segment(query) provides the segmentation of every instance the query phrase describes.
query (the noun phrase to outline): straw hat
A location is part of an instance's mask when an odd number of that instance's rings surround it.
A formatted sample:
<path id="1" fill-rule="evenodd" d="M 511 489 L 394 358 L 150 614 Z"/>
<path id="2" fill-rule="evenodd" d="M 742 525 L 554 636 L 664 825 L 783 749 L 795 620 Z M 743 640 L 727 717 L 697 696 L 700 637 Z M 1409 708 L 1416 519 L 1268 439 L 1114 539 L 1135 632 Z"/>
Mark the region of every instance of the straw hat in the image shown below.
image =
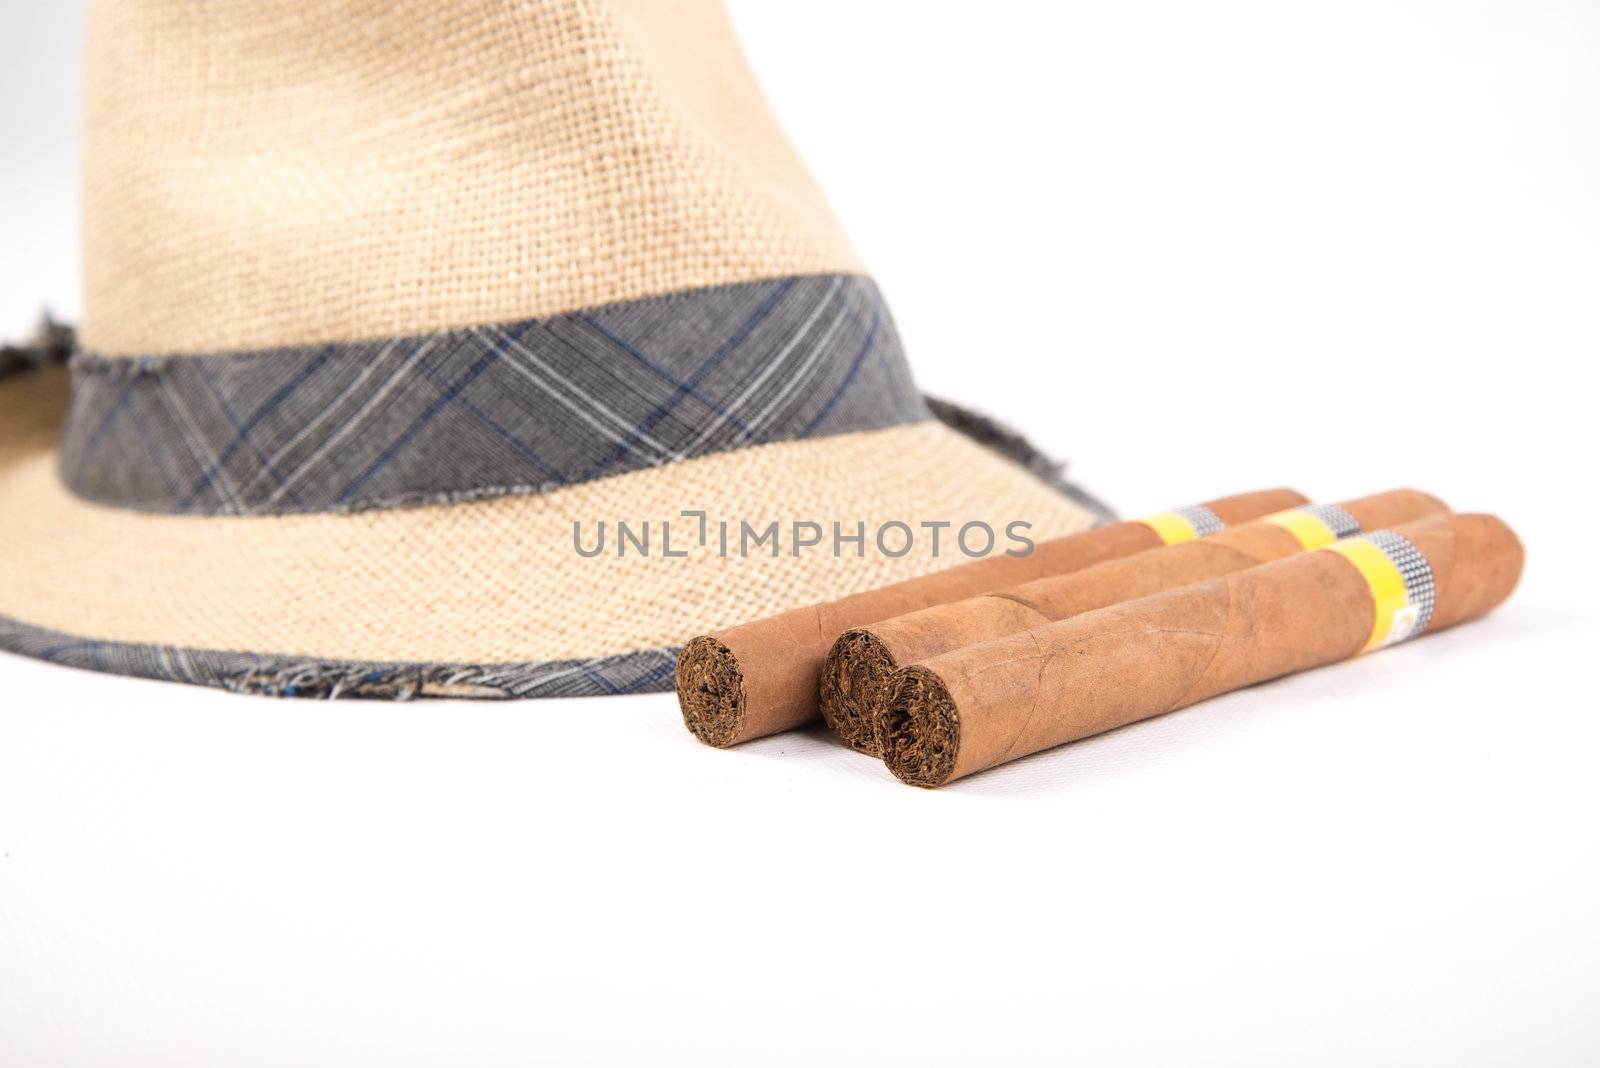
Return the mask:
<path id="1" fill-rule="evenodd" d="M 720 552 L 718 524 L 830 524 L 1029 523 L 1034 540 L 1087 528 L 1100 516 L 1018 438 L 917 393 L 884 301 L 765 106 L 721 10 L 712 0 L 300 1 L 105 0 L 91 10 L 87 56 L 84 319 L 69 361 L 60 333 L 0 358 L 0 647 L 94 669 L 281 694 L 525 696 L 669 689 L 676 647 L 695 634 L 940 567 L 927 537 L 903 554 L 847 542 L 844 551 Z M 579 552 L 619 520 L 657 542 Z"/>

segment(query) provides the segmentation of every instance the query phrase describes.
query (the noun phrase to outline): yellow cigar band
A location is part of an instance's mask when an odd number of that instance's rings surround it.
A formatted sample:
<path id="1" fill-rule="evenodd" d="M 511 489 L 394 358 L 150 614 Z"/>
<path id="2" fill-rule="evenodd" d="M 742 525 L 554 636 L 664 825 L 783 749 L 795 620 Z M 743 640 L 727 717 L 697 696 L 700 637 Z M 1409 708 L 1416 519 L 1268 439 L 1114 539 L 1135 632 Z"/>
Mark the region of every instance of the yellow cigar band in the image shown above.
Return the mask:
<path id="1" fill-rule="evenodd" d="M 1262 521 L 1282 527 L 1295 536 L 1303 549 L 1308 551 L 1328 546 L 1341 539 L 1361 532 L 1359 522 L 1339 505 L 1321 505 L 1290 509 L 1264 517 Z"/>
<path id="2" fill-rule="evenodd" d="M 1215 533 L 1227 525 L 1209 509 L 1199 504 L 1186 508 L 1153 514 L 1137 521 L 1151 528 L 1167 546 Z"/>
<path id="3" fill-rule="evenodd" d="M 1389 531 L 1379 531 L 1371 534 L 1344 539 L 1327 546 L 1322 550 L 1340 555 L 1352 563 L 1365 580 L 1373 597 L 1374 617 L 1371 632 L 1360 653 L 1403 640 L 1424 630 L 1431 618 L 1435 593 L 1432 572 L 1424 556 L 1406 539 Z"/>

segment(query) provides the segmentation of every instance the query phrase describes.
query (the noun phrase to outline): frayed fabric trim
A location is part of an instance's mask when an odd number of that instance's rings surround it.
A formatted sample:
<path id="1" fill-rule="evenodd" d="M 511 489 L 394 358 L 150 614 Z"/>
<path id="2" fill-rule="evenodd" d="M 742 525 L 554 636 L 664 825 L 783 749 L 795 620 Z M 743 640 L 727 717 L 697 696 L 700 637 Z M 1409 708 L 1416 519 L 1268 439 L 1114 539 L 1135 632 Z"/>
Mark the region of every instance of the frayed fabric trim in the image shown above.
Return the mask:
<path id="1" fill-rule="evenodd" d="M 314 699 L 354 698 L 404 700 L 425 697 L 504 699 L 592 696 L 664 691 L 671 688 L 678 647 L 664 647 L 605 657 L 542 662 L 475 665 L 332 660 L 90 640 L 0 617 L 0 649 L 63 665 L 107 673 L 209 686 L 243 694 Z"/>
<path id="2" fill-rule="evenodd" d="M 53 320 L 47 314 L 38 328 L 33 339 L 20 345 L 0 345 L 0 377 L 39 370 L 66 362 L 74 349 L 75 335 L 73 328 Z"/>
<path id="3" fill-rule="evenodd" d="M 1095 516 L 1097 526 L 1117 520 L 1117 515 L 1111 508 L 1066 478 L 1067 464 L 1051 458 L 1038 449 L 1020 432 L 998 419 L 943 399 L 925 395 L 925 401 L 932 415 L 950 428 L 995 451 L 1023 467 L 1040 480 L 1086 509 Z"/>

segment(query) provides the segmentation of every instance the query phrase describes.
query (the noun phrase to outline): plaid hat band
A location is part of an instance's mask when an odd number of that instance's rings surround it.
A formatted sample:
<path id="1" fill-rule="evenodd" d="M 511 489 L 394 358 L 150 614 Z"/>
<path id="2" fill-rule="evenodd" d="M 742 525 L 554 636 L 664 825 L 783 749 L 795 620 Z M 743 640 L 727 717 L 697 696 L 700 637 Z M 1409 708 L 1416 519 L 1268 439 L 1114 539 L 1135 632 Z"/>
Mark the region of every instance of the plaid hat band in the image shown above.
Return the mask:
<path id="1" fill-rule="evenodd" d="M 101 503 L 161 512 L 233 514 L 347 510 L 535 492 L 749 445 L 890 426 L 929 416 L 914 386 L 892 320 L 873 281 L 858 275 L 818 275 L 715 287 L 499 326 L 460 329 L 396 339 L 169 358 L 79 356 L 74 363 L 74 397 L 63 443 L 62 472 L 74 492 Z"/>

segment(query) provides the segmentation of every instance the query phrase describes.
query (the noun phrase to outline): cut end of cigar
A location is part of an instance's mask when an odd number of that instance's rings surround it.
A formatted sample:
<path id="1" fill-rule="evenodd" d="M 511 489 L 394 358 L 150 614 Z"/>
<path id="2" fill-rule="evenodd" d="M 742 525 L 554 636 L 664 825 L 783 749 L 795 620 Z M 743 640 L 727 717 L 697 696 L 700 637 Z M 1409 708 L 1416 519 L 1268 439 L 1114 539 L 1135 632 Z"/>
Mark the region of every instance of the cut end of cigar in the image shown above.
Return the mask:
<path id="1" fill-rule="evenodd" d="M 733 653 L 720 641 L 708 635 L 694 638 L 684 648 L 678 659 L 675 675 L 676 690 L 686 727 L 702 742 L 713 747 L 724 748 L 736 741 L 745 723 L 746 694 L 743 674 Z"/>
<path id="2" fill-rule="evenodd" d="M 959 723 L 956 708 L 943 681 L 927 669 L 914 666 L 895 673 L 893 692 L 878 714 L 876 725 L 878 743 L 886 766 L 900 780 L 915 786 L 937 787 L 949 779 L 955 767 L 959 745 Z"/>
<path id="3" fill-rule="evenodd" d="M 876 729 L 877 712 L 889 694 L 898 665 L 887 645 L 866 629 L 847 630 L 832 646 L 824 666 L 821 685 L 821 709 L 828 726 L 851 748 L 866 755 L 879 756 L 880 752 Z"/>

